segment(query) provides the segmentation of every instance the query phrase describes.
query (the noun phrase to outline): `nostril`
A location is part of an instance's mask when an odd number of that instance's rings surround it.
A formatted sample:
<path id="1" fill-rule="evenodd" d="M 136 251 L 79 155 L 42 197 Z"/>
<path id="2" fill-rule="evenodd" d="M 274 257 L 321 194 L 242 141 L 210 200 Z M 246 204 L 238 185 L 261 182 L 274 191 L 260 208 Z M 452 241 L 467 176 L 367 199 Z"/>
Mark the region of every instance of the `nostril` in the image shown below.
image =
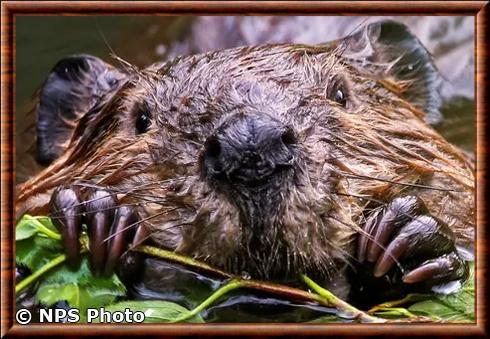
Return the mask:
<path id="1" fill-rule="evenodd" d="M 295 133 L 292 128 L 288 128 L 282 133 L 281 138 L 281 139 L 285 146 L 296 145 L 298 141 Z"/>
<path id="2" fill-rule="evenodd" d="M 214 175 L 220 175 L 222 171 L 222 165 L 221 158 L 222 148 L 220 142 L 216 136 L 212 136 L 207 140 L 205 144 L 204 155 L 204 164 L 209 174 Z"/>
<path id="3" fill-rule="evenodd" d="M 219 141 L 216 137 L 212 137 L 207 140 L 205 148 L 206 156 L 212 158 L 218 158 L 221 152 L 221 146 Z"/>

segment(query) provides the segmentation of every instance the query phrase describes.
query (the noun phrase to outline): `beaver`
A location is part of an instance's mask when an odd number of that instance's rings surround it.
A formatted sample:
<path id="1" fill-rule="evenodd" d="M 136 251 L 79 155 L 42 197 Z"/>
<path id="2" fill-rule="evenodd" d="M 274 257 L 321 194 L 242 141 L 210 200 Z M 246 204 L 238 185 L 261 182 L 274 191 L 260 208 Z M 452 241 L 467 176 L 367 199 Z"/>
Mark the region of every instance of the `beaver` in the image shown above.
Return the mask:
<path id="1" fill-rule="evenodd" d="M 43 171 L 18 187 L 16 198 L 17 214 L 50 215 L 62 234 L 69 265 L 76 268 L 80 260 L 78 237 L 84 223 L 89 231 L 91 268 L 98 274 L 111 274 L 120 264 L 127 247 L 146 242 L 196 258 L 230 273 L 293 284 L 303 272 L 342 298 L 350 298 L 354 288 L 369 294 L 377 289 L 367 281 L 387 282 L 392 290 L 401 285 L 404 291 L 425 290 L 466 279 L 469 271 L 464 250 L 473 248 L 475 218 L 473 165 L 466 155 L 448 142 L 425 121 L 428 113 L 438 110 L 442 80 L 427 51 L 402 23 L 388 20 L 369 24 L 347 37 L 324 44 L 273 44 L 232 48 L 177 58 L 140 69 L 119 58 L 120 67 L 114 67 L 93 56 L 77 55 L 61 60 L 53 69 L 40 91 L 38 106 L 38 157 L 50 165 Z"/>

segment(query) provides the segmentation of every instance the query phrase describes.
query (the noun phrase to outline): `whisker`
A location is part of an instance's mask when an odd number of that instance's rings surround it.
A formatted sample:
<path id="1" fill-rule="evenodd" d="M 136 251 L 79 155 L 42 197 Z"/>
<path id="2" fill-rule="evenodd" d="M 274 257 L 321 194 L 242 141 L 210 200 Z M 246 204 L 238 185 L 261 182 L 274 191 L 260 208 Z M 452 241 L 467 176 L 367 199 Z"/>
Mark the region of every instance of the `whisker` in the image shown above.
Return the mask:
<path id="1" fill-rule="evenodd" d="M 64 210 L 76 207 L 81 207 L 88 203 L 94 202 L 105 198 L 108 196 L 103 196 L 99 197 L 86 200 L 68 207 L 65 207 L 55 212 L 50 213 L 49 217 L 53 219 L 59 219 L 63 217 L 63 212 Z M 109 210 L 118 208 L 124 206 L 136 206 L 143 205 L 149 203 L 162 204 L 168 201 L 165 199 L 159 199 L 157 200 L 146 200 L 143 202 L 133 202 L 121 204 L 113 206 L 107 208 L 99 209 L 90 212 L 92 213 Z M 80 215 L 84 215 L 87 211 L 82 211 L 82 212 L 74 214 L 76 216 Z M 113 191 L 110 193 L 118 193 L 118 191 Z"/>
<path id="2" fill-rule="evenodd" d="M 372 176 L 364 175 L 353 173 L 349 173 L 342 171 L 338 171 L 338 173 L 352 178 L 366 180 L 372 180 L 390 183 L 395 185 L 399 185 L 408 187 L 412 187 L 439 191 L 450 192 L 457 192 L 461 193 L 465 191 L 462 190 L 450 189 L 445 188 L 419 184 L 413 183 L 409 183 L 394 181 L 389 179 L 373 177 Z"/>
<path id="3" fill-rule="evenodd" d="M 114 188 L 105 186 L 102 186 L 90 183 L 89 184 L 79 183 L 75 183 L 74 186 L 77 186 L 86 188 L 99 189 L 107 191 L 113 193 L 118 193 L 127 196 L 127 195 L 136 197 L 144 199 L 149 202 L 163 201 L 162 196 L 158 195 L 143 194 L 139 193 L 139 194 L 132 193 L 133 189 L 132 189 L 128 191 L 123 191 L 119 189 Z M 158 199 L 156 200 L 152 200 L 148 198 Z"/>
<path id="4" fill-rule="evenodd" d="M 54 217 L 60 215 L 62 216 L 62 212 L 67 209 L 71 209 L 71 208 L 84 206 L 87 203 L 95 202 L 96 201 L 107 198 L 107 196 L 101 196 L 101 197 L 89 199 L 74 205 L 67 207 L 62 208 L 61 210 L 57 210 L 56 212 L 52 213 L 50 213 L 50 217 L 53 218 L 62 218 L 60 217 Z M 82 215 L 86 212 L 85 211 L 80 213 L 74 214 L 77 215 Z M 112 207 L 108 209 L 113 209 L 116 207 Z M 122 206 L 124 205 L 119 205 Z"/>
<path id="5" fill-rule="evenodd" d="M 381 205 L 385 205 L 387 203 L 381 200 L 366 196 L 362 195 L 358 195 L 349 193 L 333 192 L 332 193 L 332 194 L 344 196 L 352 197 L 360 199 L 367 200 L 371 202 L 375 202 Z"/>
<path id="6" fill-rule="evenodd" d="M 117 232 L 107 237 L 103 242 L 105 242 L 111 239 L 117 235 L 127 230 L 132 227 L 136 226 L 144 222 L 158 217 L 174 211 L 178 209 L 177 207 L 171 209 L 160 212 L 150 216 L 142 219 L 127 226 Z"/>
<path id="7" fill-rule="evenodd" d="M 88 213 L 89 214 L 106 211 L 115 210 L 121 207 L 126 206 L 139 206 L 147 204 L 147 202 L 134 202 L 130 203 L 126 203 L 108 207 L 106 208 L 102 208 L 98 209 L 88 212 Z M 60 212 L 60 214 L 50 214 L 50 216 L 47 216 L 43 218 L 58 219 L 62 219 L 63 217 Z M 86 210 L 82 212 L 73 214 L 71 215 L 78 216 L 82 216 L 87 214 Z M 78 206 L 85 204 L 83 203 L 77 205 L 80 205 Z M 162 200 L 162 203 L 167 201 Z"/>
<path id="8" fill-rule="evenodd" d="M 95 18 L 95 25 L 97 29 L 98 34 L 99 34 L 103 41 L 106 46 L 112 55 L 116 55 L 117 54 L 114 50 L 113 48 L 109 43 L 99 24 Z"/>
<path id="9" fill-rule="evenodd" d="M 363 20 L 360 23 L 353 27 L 353 28 L 342 40 L 338 46 L 336 46 L 332 53 L 332 54 L 336 53 L 339 57 L 334 59 L 336 60 L 335 61 L 327 71 L 326 74 L 329 74 L 332 69 L 338 64 L 341 62 L 341 58 L 347 50 L 347 49 L 349 45 L 343 42 L 349 38 L 361 27 L 370 19 L 367 18 Z"/>
<path id="10" fill-rule="evenodd" d="M 384 251 L 386 251 L 387 248 L 375 240 L 373 236 L 365 232 L 363 229 L 356 225 L 351 225 L 340 220 L 332 217 L 329 217 L 332 219 L 348 227 L 355 226 L 354 230 L 358 229 L 359 227 L 359 231 L 366 236 Z M 394 257 L 390 254 L 390 256 L 393 260 L 399 269 L 400 269 L 403 273 L 404 269 L 399 261 Z M 346 255 L 355 261 L 358 262 L 358 260 L 355 255 L 345 252 Z M 337 249 L 343 251 L 341 250 L 343 249 L 339 248 Z"/>
<path id="11" fill-rule="evenodd" d="M 143 243 L 148 239 L 151 238 L 152 234 L 150 232 L 149 234 L 142 238 L 141 242 L 135 246 L 134 247 L 132 246 L 128 247 L 122 254 L 121 257 L 125 256 L 126 254 L 137 246 Z"/>

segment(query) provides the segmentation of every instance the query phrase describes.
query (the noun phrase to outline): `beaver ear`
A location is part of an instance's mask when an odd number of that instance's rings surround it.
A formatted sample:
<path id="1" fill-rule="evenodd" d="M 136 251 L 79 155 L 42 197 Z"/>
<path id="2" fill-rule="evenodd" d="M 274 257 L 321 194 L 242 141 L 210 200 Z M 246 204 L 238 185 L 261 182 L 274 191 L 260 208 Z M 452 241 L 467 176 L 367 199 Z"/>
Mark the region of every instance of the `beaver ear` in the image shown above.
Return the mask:
<path id="1" fill-rule="evenodd" d="M 360 72 L 367 73 L 390 84 L 390 89 L 396 91 L 399 95 L 419 109 L 427 113 L 426 122 L 435 125 L 441 122 L 442 118 L 440 111 L 442 99 L 443 80 L 433 62 L 431 55 L 422 44 L 408 29 L 404 24 L 391 20 L 384 20 L 368 24 L 358 32 L 343 39 L 341 48 L 343 55 L 353 63 Z"/>
<path id="2" fill-rule="evenodd" d="M 62 59 L 54 66 L 38 93 L 36 108 L 36 160 L 43 165 L 48 165 L 62 154 L 65 149 L 78 119 L 88 112 L 102 106 L 121 86 L 125 75 L 100 59 L 89 55 L 74 55 Z"/>

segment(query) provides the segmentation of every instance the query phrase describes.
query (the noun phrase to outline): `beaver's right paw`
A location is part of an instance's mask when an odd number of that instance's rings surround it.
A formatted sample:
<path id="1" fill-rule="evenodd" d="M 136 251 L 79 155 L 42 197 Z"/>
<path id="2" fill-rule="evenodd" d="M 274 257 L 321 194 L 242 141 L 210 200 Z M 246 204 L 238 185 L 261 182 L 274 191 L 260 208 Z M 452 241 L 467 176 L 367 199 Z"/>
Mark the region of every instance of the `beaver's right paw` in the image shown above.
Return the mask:
<path id="1" fill-rule="evenodd" d="M 128 244 L 134 246 L 142 242 L 146 236 L 146 229 L 138 224 L 138 218 L 137 214 L 132 206 L 118 204 L 116 197 L 112 194 L 104 190 L 94 190 L 88 193 L 85 200 L 81 199 L 81 195 L 75 188 L 61 187 L 53 192 L 50 203 L 51 216 L 53 223 L 58 229 L 62 235 L 68 265 L 72 268 L 78 267 L 80 260 L 80 245 L 79 238 L 82 228 L 82 224 L 86 224 L 89 241 L 89 256 L 92 269 L 96 275 L 102 274 L 107 275 L 112 274 L 118 261 L 125 251 Z"/>

